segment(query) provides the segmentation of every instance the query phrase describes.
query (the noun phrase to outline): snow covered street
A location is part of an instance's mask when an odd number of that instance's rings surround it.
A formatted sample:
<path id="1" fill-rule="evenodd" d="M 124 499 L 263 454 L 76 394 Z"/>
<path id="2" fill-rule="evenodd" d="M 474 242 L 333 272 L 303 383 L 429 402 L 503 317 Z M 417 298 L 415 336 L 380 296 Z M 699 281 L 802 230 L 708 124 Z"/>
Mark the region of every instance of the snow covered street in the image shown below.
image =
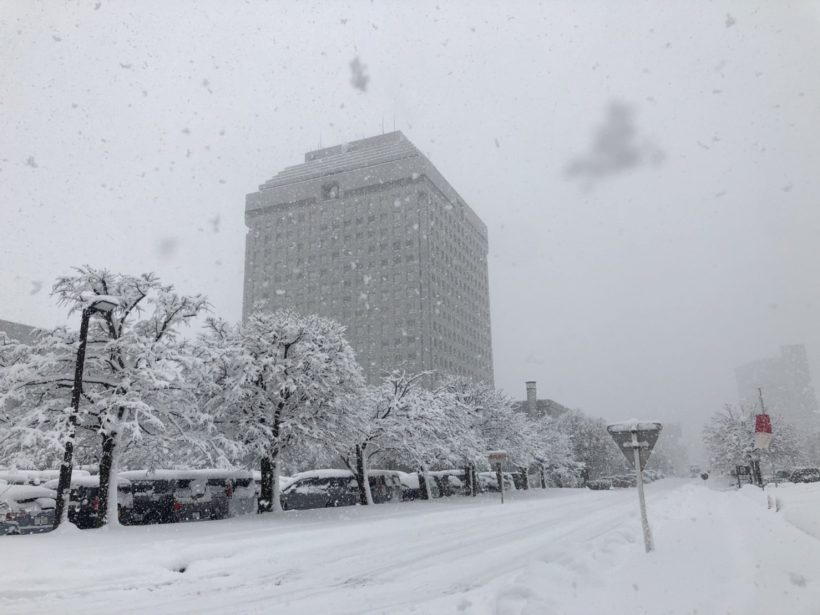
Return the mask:
<path id="1" fill-rule="evenodd" d="M 286 513 L 278 518 L 253 516 L 234 520 L 4 538 L 0 543 L 3 571 L 0 581 L 0 613 L 61 613 L 466 613 L 507 615 L 533 613 L 762 613 L 820 614 L 820 542 L 768 507 L 761 490 L 718 491 L 696 482 L 665 480 L 648 486 L 648 503 L 657 551 L 644 554 L 635 493 L 632 489 L 598 492 L 568 489 L 514 493 L 502 507 L 492 496 Z M 820 489 L 800 485 L 781 492 L 792 496 L 820 503 Z"/>

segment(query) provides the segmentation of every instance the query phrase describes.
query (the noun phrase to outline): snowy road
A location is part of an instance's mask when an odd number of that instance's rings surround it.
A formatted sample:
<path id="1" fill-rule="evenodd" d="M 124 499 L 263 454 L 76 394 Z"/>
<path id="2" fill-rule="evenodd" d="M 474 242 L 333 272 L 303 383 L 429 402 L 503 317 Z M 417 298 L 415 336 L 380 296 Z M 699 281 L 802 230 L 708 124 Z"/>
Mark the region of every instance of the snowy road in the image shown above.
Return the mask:
<path id="1" fill-rule="evenodd" d="M 766 508 L 763 494 L 713 491 L 700 484 L 665 481 L 648 486 L 648 503 L 658 550 L 649 556 L 643 553 L 634 491 L 538 490 L 517 493 L 502 506 L 491 497 L 288 513 L 279 519 L 247 518 L 233 521 L 72 533 L 62 536 L 6 537 L 1 541 L 0 613 L 339 613 L 462 613 L 513 615 L 529 613 L 693 613 L 820 613 L 820 543 Z"/>

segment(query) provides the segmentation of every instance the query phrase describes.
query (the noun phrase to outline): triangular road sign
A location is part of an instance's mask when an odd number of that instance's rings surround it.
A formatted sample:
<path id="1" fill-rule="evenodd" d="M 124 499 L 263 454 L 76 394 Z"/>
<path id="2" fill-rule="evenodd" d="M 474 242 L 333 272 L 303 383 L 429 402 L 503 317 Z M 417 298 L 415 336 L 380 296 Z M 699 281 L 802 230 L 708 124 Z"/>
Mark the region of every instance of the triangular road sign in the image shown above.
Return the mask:
<path id="1" fill-rule="evenodd" d="M 607 430 L 631 466 L 635 466 L 633 433 L 637 436 L 637 440 L 641 465 L 640 470 L 644 470 L 662 429 L 662 424 L 656 422 L 629 421 L 608 425 Z"/>

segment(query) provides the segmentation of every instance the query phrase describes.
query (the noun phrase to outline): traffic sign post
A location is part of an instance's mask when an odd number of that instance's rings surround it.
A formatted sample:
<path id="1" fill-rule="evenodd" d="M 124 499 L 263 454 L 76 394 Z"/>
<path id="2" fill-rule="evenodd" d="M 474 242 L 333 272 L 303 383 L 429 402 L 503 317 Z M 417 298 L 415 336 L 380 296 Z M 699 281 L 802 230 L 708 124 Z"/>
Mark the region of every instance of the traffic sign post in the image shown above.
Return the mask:
<path id="1" fill-rule="evenodd" d="M 608 425 L 607 430 L 626 458 L 635 469 L 645 548 L 646 553 L 654 550 L 653 539 L 647 517 L 642 472 L 648 461 L 652 450 L 662 430 L 662 424 L 654 422 L 645 422 L 635 420 Z"/>
<path id="2" fill-rule="evenodd" d="M 487 455 L 490 464 L 492 468 L 495 468 L 502 505 L 504 502 L 504 491 L 502 467 L 503 462 L 507 460 L 507 455 L 505 451 L 490 451 Z"/>

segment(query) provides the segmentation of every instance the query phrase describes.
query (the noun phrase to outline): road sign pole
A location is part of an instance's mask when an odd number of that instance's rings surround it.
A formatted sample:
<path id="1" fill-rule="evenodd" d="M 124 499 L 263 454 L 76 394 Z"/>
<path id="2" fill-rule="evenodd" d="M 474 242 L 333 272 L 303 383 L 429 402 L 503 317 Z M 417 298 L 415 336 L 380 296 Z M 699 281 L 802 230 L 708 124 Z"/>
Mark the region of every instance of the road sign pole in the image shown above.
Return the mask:
<path id="1" fill-rule="evenodd" d="M 505 451 L 491 451 L 487 454 L 491 469 L 495 469 L 502 505 L 504 502 L 504 494 L 503 475 L 502 468 L 503 464 L 507 459 L 507 455 Z"/>
<path id="2" fill-rule="evenodd" d="M 504 483 L 503 478 L 502 467 L 501 463 L 498 463 L 496 468 L 497 476 L 501 498 L 501 503 L 504 504 Z"/>
<path id="3" fill-rule="evenodd" d="M 645 497 L 640 457 L 640 445 L 637 430 L 631 430 L 633 453 L 635 461 L 635 467 L 642 523 L 645 551 L 648 553 L 654 550 L 653 539 L 647 516 Z"/>

